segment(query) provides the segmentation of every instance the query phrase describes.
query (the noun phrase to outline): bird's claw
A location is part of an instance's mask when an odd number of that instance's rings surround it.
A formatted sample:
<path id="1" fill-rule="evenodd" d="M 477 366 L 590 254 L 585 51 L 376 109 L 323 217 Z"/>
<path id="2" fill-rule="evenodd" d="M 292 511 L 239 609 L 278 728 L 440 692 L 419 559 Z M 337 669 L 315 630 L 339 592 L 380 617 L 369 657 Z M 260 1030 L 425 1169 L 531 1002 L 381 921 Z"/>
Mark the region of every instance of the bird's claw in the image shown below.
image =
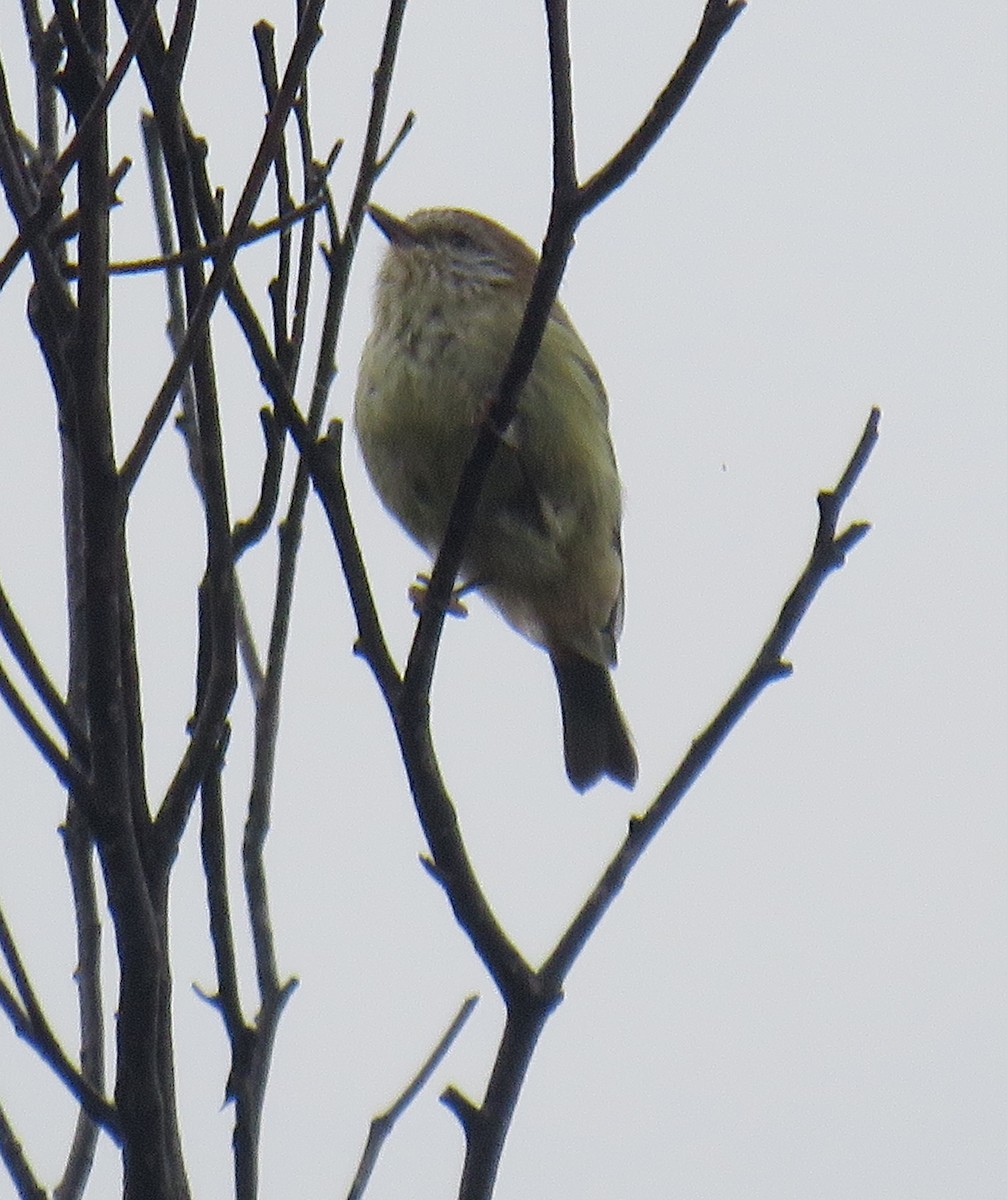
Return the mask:
<path id="1" fill-rule="evenodd" d="M 424 609 L 430 582 L 430 577 L 423 573 L 419 573 L 414 583 L 408 588 L 408 595 L 417 616 L 421 615 Z M 450 615 L 462 618 L 468 615 L 467 609 L 460 598 L 469 588 L 463 586 L 454 590 L 445 611 Z"/>

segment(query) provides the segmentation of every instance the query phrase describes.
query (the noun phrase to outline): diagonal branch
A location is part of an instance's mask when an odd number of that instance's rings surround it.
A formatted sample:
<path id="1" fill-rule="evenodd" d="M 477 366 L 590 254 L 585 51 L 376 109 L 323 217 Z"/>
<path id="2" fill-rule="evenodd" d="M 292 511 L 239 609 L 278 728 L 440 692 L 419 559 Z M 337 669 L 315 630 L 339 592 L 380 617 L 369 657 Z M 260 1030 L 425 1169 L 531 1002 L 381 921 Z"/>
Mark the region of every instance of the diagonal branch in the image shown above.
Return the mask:
<path id="1" fill-rule="evenodd" d="M 313 484 L 321 502 L 335 543 L 357 625 L 356 651 L 369 665 L 387 702 L 392 706 L 397 705 L 401 688 L 401 678 L 385 640 L 361 549 L 350 510 L 342 469 L 341 454 L 344 426 L 341 420 L 332 420 L 324 438 L 302 450 L 309 458 Z"/>
<path id="2" fill-rule="evenodd" d="M 428 1081 L 448 1051 L 472 1012 L 478 1000 L 477 995 L 470 995 L 465 1000 L 449 1026 L 417 1073 L 389 1109 L 372 1119 L 364 1150 L 348 1195 L 348 1200 L 360 1200 L 365 1190 L 384 1144 L 399 1119 Z"/>
<path id="3" fill-rule="evenodd" d="M 873 409 L 858 445 L 836 489 L 819 496 L 820 522 L 809 561 L 783 606 L 779 618 L 751 667 L 709 727 L 695 740 L 687 756 L 643 816 L 631 820 L 628 834 L 583 906 L 540 969 L 524 989 L 505 995 L 507 1014 L 504 1032 L 482 1104 L 477 1106 L 454 1095 L 447 1097 L 466 1133 L 466 1156 L 460 1193 L 461 1200 L 489 1200 L 505 1138 L 535 1046 L 553 1007 L 559 1001 L 568 971 L 624 883 L 634 865 L 745 712 L 768 684 L 791 673 L 782 654 L 824 580 L 843 563 L 845 554 L 867 532 L 868 526 L 858 521 L 837 535 L 836 529 L 840 508 L 863 468 L 876 441 L 879 412 Z"/>
<path id="4" fill-rule="evenodd" d="M 25 161 L 24 149 L 14 117 L 2 63 L 0 59 L 0 179 L 10 211 L 21 231 L 28 227 L 37 209 L 38 189 Z M 58 318 L 62 327 L 71 327 L 75 317 L 75 307 L 61 273 L 60 254 L 39 237 L 28 237 L 25 244 L 31 256 L 36 285 L 42 294 L 29 312 L 34 327 L 37 323 L 37 310 L 49 308 Z M 13 251 L 9 251 L 0 265 L 0 271 L 5 270 L 6 260 L 11 259 L 7 274 L 14 269 L 21 254 L 11 257 Z M 0 287 L 6 280 L 6 275 L 0 274 Z"/>
<path id="5" fill-rule="evenodd" d="M 0 980 L 0 1005 L 7 1014 L 17 1034 L 26 1040 L 69 1089 L 91 1118 L 101 1124 L 116 1142 L 121 1138 L 118 1116 L 114 1107 L 95 1090 L 66 1056 L 40 1006 L 2 910 L 0 908 L 0 954 L 6 962 L 17 993 L 17 998 Z"/>
<path id="6" fill-rule="evenodd" d="M 748 670 L 710 725 L 695 739 L 685 758 L 643 816 L 632 819 L 626 838 L 576 917 L 539 972 L 558 989 L 588 938 L 625 882 L 627 875 L 735 726 L 768 684 L 790 675 L 792 668 L 782 655 L 826 578 L 844 563 L 846 555 L 869 530 L 867 522 L 855 522 L 837 534 L 840 510 L 864 468 L 878 438 L 879 410 L 873 407 L 860 440 L 836 488 L 818 495 L 819 523 L 809 560 L 783 605 L 775 625 Z"/>
<path id="7" fill-rule="evenodd" d="M 36 1178 L 19 1140 L 2 1106 L 0 1106 L 0 1159 L 7 1169 L 20 1200 L 48 1200 L 47 1193 Z"/>
<path id="8" fill-rule="evenodd" d="M 225 250 L 216 261 L 167 376 L 134 447 L 121 469 L 120 480 L 124 495 L 131 489 L 168 415 L 176 393 L 215 304 L 231 278 L 233 260 L 273 160 L 276 142 L 280 139 L 311 54 L 320 36 L 319 17 L 324 0 L 310 0 L 303 14 L 275 106 L 271 109 L 260 144 L 225 242 Z M 200 706 L 189 743 L 166 794 L 156 822 L 159 837 L 168 854 L 179 839 L 197 787 L 209 764 L 208 758 L 215 753 L 222 704 L 211 702 L 209 694 L 214 685 L 211 679 L 204 702 Z M 225 694 L 233 690 L 229 671 L 222 671 L 218 687 Z"/>
<path id="9" fill-rule="evenodd" d="M 66 703 L 57 691 L 15 613 L 1 584 L 0 587 L 0 632 L 22 670 L 53 720 L 59 728 L 74 755 L 81 761 L 87 761 L 86 740 L 67 710 Z"/>
<path id="10" fill-rule="evenodd" d="M 320 37 L 319 18 L 325 0 L 310 0 L 305 9 L 276 102 L 269 114 L 257 152 L 241 195 L 222 250 L 215 259 L 214 269 L 193 312 L 184 336 L 162 386 L 134 444 L 120 471 L 121 485 L 126 495 L 132 489 L 160 431 L 168 417 L 176 394 L 197 347 L 197 343 L 230 276 L 234 258 L 245 234 L 260 193 L 272 164 L 276 143 L 280 139 L 309 59 Z"/>
<path id="11" fill-rule="evenodd" d="M 131 30 L 115 63 L 67 146 L 41 180 L 37 207 L 22 224 L 17 237 L 0 262 L 0 290 L 4 286 L 20 260 L 58 209 L 61 197 L 61 186 L 76 163 L 92 131 L 104 116 L 127 71 L 141 40 L 145 35 L 156 10 L 156 0 L 149 0 L 147 7 Z"/>
<path id="12" fill-rule="evenodd" d="M 679 112 L 722 39 L 745 8 L 745 0 L 708 0 L 697 35 L 676 71 L 642 122 L 616 154 L 580 187 L 579 202 L 583 214 L 594 208 L 633 174 Z"/>
<path id="13" fill-rule="evenodd" d="M 55 773 L 64 786 L 79 788 L 84 795 L 89 791 L 89 780 L 74 758 L 67 756 L 44 729 L 16 688 L 5 670 L 0 665 L 0 696 L 26 735 Z"/>

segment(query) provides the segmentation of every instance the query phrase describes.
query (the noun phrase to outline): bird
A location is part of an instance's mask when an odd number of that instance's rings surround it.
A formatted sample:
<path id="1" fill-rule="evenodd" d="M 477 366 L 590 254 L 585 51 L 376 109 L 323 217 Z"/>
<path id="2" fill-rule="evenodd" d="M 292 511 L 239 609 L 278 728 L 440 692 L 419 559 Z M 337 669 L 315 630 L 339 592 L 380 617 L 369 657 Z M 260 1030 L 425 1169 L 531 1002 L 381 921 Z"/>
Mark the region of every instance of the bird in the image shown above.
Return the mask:
<path id="1" fill-rule="evenodd" d="M 608 427 L 608 400 L 598 370 L 559 300 L 552 305 L 541 344 L 509 425 L 503 433 L 478 502 L 460 571 L 462 590 L 478 589 L 513 628 L 549 653 L 558 689 L 566 771 L 573 788 L 582 792 L 606 776 L 631 789 L 639 770 L 632 740 L 610 678 L 623 619 L 624 579 L 620 536 L 622 489 Z M 362 353 L 354 401 L 354 425 L 366 470 L 383 505 L 433 558 L 438 554 L 462 469 L 492 403 L 515 340 L 538 265 L 538 256 L 521 238 L 488 217 L 462 208 L 425 208 L 402 218 L 372 204 L 367 211 L 388 242 L 378 273 L 373 302 L 373 324 Z"/>

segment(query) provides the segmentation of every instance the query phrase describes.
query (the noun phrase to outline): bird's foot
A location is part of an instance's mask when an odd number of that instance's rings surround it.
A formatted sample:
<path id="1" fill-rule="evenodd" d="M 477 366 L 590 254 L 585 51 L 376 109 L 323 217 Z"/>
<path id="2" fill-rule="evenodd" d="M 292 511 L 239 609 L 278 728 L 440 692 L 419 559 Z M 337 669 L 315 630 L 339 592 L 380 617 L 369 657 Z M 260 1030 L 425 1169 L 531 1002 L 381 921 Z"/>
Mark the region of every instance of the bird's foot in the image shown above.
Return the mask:
<path id="1" fill-rule="evenodd" d="M 423 573 L 418 573 L 416 580 L 408 590 L 408 595 L 417 617 L 423 612 L 426 602 L 431 577 Z M 468 615 L 467 607 L 461 602 L 461 597 L 475 585 L 467 584 L 455 589 L 447 606 L 446 613 L 450 615 L 462 618 Z"/>

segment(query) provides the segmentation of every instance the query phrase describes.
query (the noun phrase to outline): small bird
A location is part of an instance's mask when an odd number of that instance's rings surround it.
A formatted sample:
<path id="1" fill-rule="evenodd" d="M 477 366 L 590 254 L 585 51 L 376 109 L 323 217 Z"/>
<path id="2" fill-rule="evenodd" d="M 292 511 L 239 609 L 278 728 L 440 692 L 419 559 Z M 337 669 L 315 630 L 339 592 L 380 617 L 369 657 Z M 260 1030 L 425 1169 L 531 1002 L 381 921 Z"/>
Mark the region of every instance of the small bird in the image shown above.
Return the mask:
<path id="1" fill-rule="evenodd" d="M 608 402 L 598 371 L 559 301 L 555 303 L 513 420 L 502 437 L 483 489 L 460 571 L 464 589 L 478 588 L 514 628 L 549 652 L 559 691 L 567 775 L 581 792 L 605 775 L 630 788 L 637 779 L 636 755 L 609 676 L 622 623 L 624 587 L 620 539 L 621 487 L 607 426 Z M 373 205 L 368 212 L 390 242 L 377 277 L 373 326 L 362 353 L 355 399 L 355 425 L 367 472 L 384 505 L 434 558 L 439 551 L 462 469 L 495 396 L 515 339 L 538 264 L 538 256 L 520 238 L 487 217 L 466 210 L 431 207 L 401 219 Z"/>

